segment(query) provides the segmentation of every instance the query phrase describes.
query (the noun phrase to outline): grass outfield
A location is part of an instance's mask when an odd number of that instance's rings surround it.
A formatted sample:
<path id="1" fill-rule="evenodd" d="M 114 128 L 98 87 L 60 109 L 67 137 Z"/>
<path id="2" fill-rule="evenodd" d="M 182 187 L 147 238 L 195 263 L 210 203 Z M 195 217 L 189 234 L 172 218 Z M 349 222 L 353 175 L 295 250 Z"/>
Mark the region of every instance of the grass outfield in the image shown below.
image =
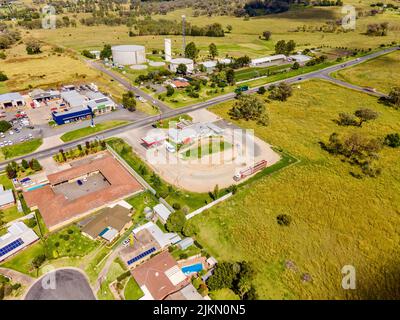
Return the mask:
<path id="1" fill-rule="evenodd" d="M 381 176 L 374 178 L 354 179 L 349 173 L 351 166 L 321 150 L 318 141 L 327 140 L 332 131 L 342 134 L 359 131 L 378 138 L 393 132 L 400 132 L 400 112 L 378 104 L 376 98 L 322 81 L 310 81 L 303 84 L 286 103 L 274 102 L 268 104 L 270 126 L 262 127 L 253 122 L 233 121 L 238 125 L 255 130 L 256 135 L 268 142 L 286 150 L 299 159 L 300 163 L 270 176 L 259 179 L 240 188 L 236 195 L 222 204 L 207 211 L 191 220 L 201 229 L 197 239 L 207 250 L 219 260 L 247 260 L 253 263 L 258 273 L 254 282 L 260 298 L 290 299 L 307 298 L 335 299 L 340 298 L 394 298 L 395 293 L 399 298 L 397 265 L 400 261 L 398 255 L 400 236 L 398 228 L 400 205 L 400 168 L 398 164 L 399 150 L 385 148 L 381 153 L 380 164 L 383 169 Z M 338 126 L 334 122 L 339 112 L 352 112 L 360 107 L 367 107 L 378 111 L 380 115 L 378 119 L 360 128 Z M 341 268 L 349 264 L 355 266 L 357 273 L 357 290 L 347 292 L 341 288 Z M 284 212 L 292 217 L 292 223 L 288 228 L 277 225 L 276 217 Z M 232 102 L 215 107 L 211 110 L 225 119 Z M 312 282 L 303 282 L 300 277 L 305 273 L 311 274 Z M 292 261 L 293 269 L 285 268 L 285 261 Z"/>
<path id="2" fill-rule="evenodd" d="M 400 50 L 363 63 L 354 67 L 342 70 L 334 74 L 335 77 L 341 80 L 364 87 L 374 87 L 379 91 L 385 93 L 389 93 L 392 87 L 396 86 L 400 86 L 400 79 L 398 75 L 400 74 Z"/>
<path id="3" fill-rule="evenodd" d="M 106 121 L 95 125 L 95 127 L 87 127 L 71 131 L 64 134 L 59 138 L 63 141 L 68 142 L 74 140 L 103 131 L 112 128 L 124 125 L 128 123 L 128 121 L 114 120 L 110 121 Z"/>
<path id="4" fill-rule="evenodd" d="M 3 154 L 5 159 L 9 159 L 24 155 L 29 154 L 33 152 L 41 146 L 43 142 L 42 139 L 32 139 L 32 140 L 13 145 L 12 146 L 2 147 L 0 150 L 2 154 Z"/>

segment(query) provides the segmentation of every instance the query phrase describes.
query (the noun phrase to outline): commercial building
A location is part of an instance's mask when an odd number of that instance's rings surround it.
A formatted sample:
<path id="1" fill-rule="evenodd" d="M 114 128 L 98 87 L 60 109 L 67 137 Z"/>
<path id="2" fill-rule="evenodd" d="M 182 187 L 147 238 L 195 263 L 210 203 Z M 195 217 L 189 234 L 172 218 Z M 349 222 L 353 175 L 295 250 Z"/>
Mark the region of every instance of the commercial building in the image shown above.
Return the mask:
<path id="1" fill-rule="evenodd" d="M 80 219 L 105 207 L 112 203 L 120 201 L 127 197 L 142 191 L 144 189 L 137 180 L 108 152 L 104 152 L 100 154 L 86 158 L 84 163 L 80 160 L 74 163 L 70 169 L 48 175 L 49 184 L 41 186 L 32 190 L 23 193 L 27 205 L 33 210 L 39 209 L 46 225 L 50 231 L 55 230 Z"/>
<path id="2" fill-rule="evenodd" d="M 0 237 L 0 262 L 4 260 L 38 240 L 39 238 L 33 230 L 29 228 L 22 222 L 15 222 L 7 229 L 7 233 L 1 236 Z"/>
<path id="3" fill-rule="evenodd" d="M 117 46 L 113 46 L 112 51 L 113 63 L 120 65 L 133 65 L 142 64 L 146 62 L 145 47 L 138 45 L 121 45 Z"/>
<path id="4" fill-rule="evenodd" d="M 3 186 L 4 185 L 0 185 L 0 209 L 5 209 L 14 205 L 15 204 L 15 200 L 13 192 L 10 188 L 10 190 L 5 190 Z"/>
<path id="5" fill-rule="evenodd" d="M 170 62 L 169 68 L 171 72 L 177 72 L 178 66 L 182 64 L 185 65 L 188 73 L 193 73 L 194 69 L 194 62 L 192 59 L 184 58 L 175 58 L 177 59 L 172 59 Z"/>
<path id="6" fill-rule="evenodd" d="M 93 240 L 94 240 L 100 237 L 110 242 L 114 240 L 118 236 L 132 225 L 131 210 L 124 207 L 120 205 L 117 205 L 113 207 L 108 207 L 103 209 L 94 217 L 89 219 L 90 221 L 82 227 L 82 233 Z"/>
<path id="7" fill-rule="evenodd" d="M 52 116 L 53 120 L 58 124 L 56 125 L 61 125 L 81 120 L 86 120 L 91 118 L 93 114 L 93 113 L 92 109 L 88 106 L 83 106 L 79 107 L 76 107 L 64 112 L 55 112 L 57 111 L 52 112 Z"/>
<path id="8" fill-rule="evenodd" d="M 96 98 L 87 102 L 87 106 L 91 109 L 93 113 L 97 115 L 113 111 L 116 107 L 116 105 L 113 100 L 112 100 L 108 97 L 101 94 L 99 94 L 103 96 L 102 97 Z"/>
<path id="9" fill-rule="evenodd" d="M 162 252 L 133 270 L 132 274 L 138 284 L 145 295 L 139 300 L 162 300 L 168 297 L 169 295 L 178 291 L 185 287 L 190 283 L 190 279 L 186 277 L 179 267 L 174 259 L 169 252 Z"/>
<path id="10" fill-rule="evenodd" d="M 187 144 L 192 142 L 197 139 L 205 137 L 216 136 L 223 134 L 223 129 L 212 123 L 195 123 L 182 128 L 184 129 L 170 128 L 168 131 L 168 136 L 170 140 L 176 144 L 180 144 L 182 143 Z"/>
<path id="11" fill-rule="evenodd" d="M 40 103 L 41 102 L 55 99 L 59 99 L 61 96 L 60 91 L 56 90 L 48 90 L 46 91 L 42 89 L 35 89 L 29 93 L 31 99 Z"/>
<path id="12" fill-rule="evenodd" d="M 26 105 L 25 101 L 21 94 L 14 92 L 12 92 L 10 93 L 1 94 L 0 97 L 0 109 L 4 109 L 12 107 L 21 107 Z"/>
<path id="13" fill-rule="evenodd" d="M 65 91 L 61 92 L 61 97 L 70 108 L 77 108 L 82 107 L 86 104 L 87 100 L 87 98 L 83 95 L 78 92 L 79 91 L 73 90 L 69 90 L 71 91 Z"/>
<path id="14" fill-rule="evenodd" d="M 282 54 L 278 54 L 278 55 L 269 56 L 253 59 L 251 61 L 250 66 L 255 67 L 264 67 L 268 66 L 277 65 L 283 63 L 287 60 L 287 57 L 286 56 Z"/>

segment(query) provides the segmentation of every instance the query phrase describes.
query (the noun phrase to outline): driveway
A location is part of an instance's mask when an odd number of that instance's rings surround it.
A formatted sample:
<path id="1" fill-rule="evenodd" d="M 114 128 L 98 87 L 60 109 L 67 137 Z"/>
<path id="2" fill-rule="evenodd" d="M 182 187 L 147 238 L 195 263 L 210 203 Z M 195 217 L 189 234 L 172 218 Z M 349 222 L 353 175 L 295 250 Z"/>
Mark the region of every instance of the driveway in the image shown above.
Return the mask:
<path id="1" fill-rule="evenodd" d="M 35 282 L 35 284 L 30 288 L 25 297 L 25 300 L 96 300 L 92 290 L 86 277 L 82 272 L 76 269 L 61 269 L 48 273 Z M 54 277 L 54 287 L 52 284 L 52 277 Z"/>

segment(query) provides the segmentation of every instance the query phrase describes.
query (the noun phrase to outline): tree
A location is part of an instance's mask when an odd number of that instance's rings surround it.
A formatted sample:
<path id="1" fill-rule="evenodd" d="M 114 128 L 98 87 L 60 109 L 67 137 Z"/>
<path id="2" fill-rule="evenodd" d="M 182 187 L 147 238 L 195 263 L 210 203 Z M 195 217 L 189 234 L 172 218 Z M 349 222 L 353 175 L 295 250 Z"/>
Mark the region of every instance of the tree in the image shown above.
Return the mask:
<path id="1" fill-rule="evenodd" d="M 136 111 L 136 105 L 135 94 L 131 91 L 127 91 L 129 92 L 124 93 L 122 97 L 122 103 L 124 107 L 124 108 L 131 112 Z"/>
<path id="2" fill-rule="evenodd" d="M 21 162 L 22 167 L 25 169 L 25 170 L 29 168 L 29 164 L 24 158 Z"/>
<path id="3" fill-rule="evenodd" d="M 400 147 L 400 134 L 398 133 L 392 133 L 394 134 L 390 134 L 386 135 L 384 142 L 384 144 L 388 146 L 393 148 L 397 148 Z"/>
<path id="4" fill-rule="evenodd" d="M 234 269 L 234 264 L 227 262 L 219 262 L 216 267 L 213 274 L 207 280 L 207 285 L 210 290 L 213 291 L 225 288 L 232 288 L 234 279 L 235 280 L 238 271 Z"/>
<path id="5" fill-rule="evenodd" d="M 390 91 L 388 99 L 390 103 L 391 103 L 395 106 L 399 108 L 400 108 L 400 87 L 395 87 Z"/>
<path id="6" fill-rule="evenodd" d="M 261 86 L 257 91 L 258 94 L 263 95 L 265 94 L 266 90 L 264 86 Z"/>
<path id="7" fill-rule="evenodd" d="M 294 51 L 296 46 L 296 42 L 295 44 L 294 40 L 289 40 L 286 44 L 285 50 L 285 54 L 288 55 Z"/>
<path id="8" fill-rule="evenodd" d="M 169 97 L 173 95 L 175 91 L 173 87 L 171 85 L 167 85 L 166 89 L 167 89 L 166 95 Z"/>
<path id="9" fill-rule="evenodd" d="M 228 68 L 225 72 L 226 78 L 226 80 L 229 85 L 234 85 L 235 83 L 235 73 L 233 69 L 232 68 Z"/>
<path id="10" fill-rule="evenodd" d="M 241 95 L 238 100 L 233 107 L 229 112 L 230 116 L 234 119 L 239 120 L 237 119 L 254 120 L 258 122 L 263 125 L 268 125 L 268 116 L 265 105 L 258 97 L 249 95 Z"/>
<path id="11" fill-rule="evenodd" d="M 291 222 L 291 217 L 289 215 L 285 214 L 281 214 L 277 216 L 277 223 L 282 226 L 289 226 Z"/>
<path id="12" fill-rule="evenodd" d="M 213 43 L 212 42 L 209 46 L 209 55 L 212 59 L 213 61 L 218 55 L 218 51 L 217 46 Z"/>
<path id="13" fill-rule="evenodd" d="M 269 97 L 271 99 L 281 101 L 286 101 L 292 94 L 292 87 L 288 84 L 285 82 L 281 82 L 280 84 L 272 89 L 270 94 Z"/>
<path id="14" fill-rule="evenodd" d="M 38 160 L 33 158 L 33 160 L 32 158 L 29 164 L 30 168 L 35 171 L 39 171 L 42 170 L 42 166 L 40 164 Z"/>
<path id="15" fill-rule="evenodd" d="M 160 187 L 162 184 L 162 182 L 160 178 L 157 174 L 153 172 L 150 178 L 150 181 L 152 185 L 156 188 Z"/>
<path id="16" fill-rule="evenodd" d="M 186 218 L 185 214 L 181 211 L 176 211 L 172 213 L 171 213 L 167 220 L 166 225 L 167 230 L 171 232 L 182 232 L 183 229 L 186 222 Z"/>
<path id="17" fill-rule="evenodd" d="M 278 54 L 284 54 L 286 51 L 286 44 L 285 40 L 280 40 L 276 43 L 275 48 L 275 53 Z"/>
<path id="18" fill-rule="evenodd" d="M 31 38 L 26 41 L 26 50 L 29 55 L 37 54 L 41 53 L 41 44 L 38 40 Z"/>
<path id="19" fill-rule="evenodd" d="M 12 126 L 9 122 L 4 120 L 0 120 L 0 132 L 4 132 L 3 133 L 10 129 Z"/>
<path id="20" fill-rule="evenodd" d="M 112 52 L 111 45 L 107 44 L 106 43 L 100 53 L 100 58 L 103 59 L 107 59 L 105 58 L 110 59 L 112 56 Z"/>
<path id="21" fill-rule="evenodd" d="M 271 31 L 264 31 L 263 34 L 262 33 L 264 39 L 268 41 L 269 40 L 270 40 L 272 34 Z"/>
<path id="22" fill-rule="evenodd" d="M 88 50 L 87 51 L 86 49 L 82 51 L 82 55 L 90 59 L 95 59 L 96 57 L 96 55 L 92 53 Z"/>
<path id="23" fill-rule="evenodd" d="M 9 179 L 13 179 L 17 177 L 17 170 L 11 165 L 13 164 L 8 164 L 6 167 L 6 172 Z"/>
<path id="24" fill-rule="evenodd" d="M 186 75 L 187 71 L 187 66 L 184 64 L 179 64 L 176 70 L 176 73 L 179 74 Z"/>
<path id="25" fill-rule="evenodd" d="M 185 51 L 185 57 L 193 60 L 197 60 L 196 59 L 198 55 L 199 51 L 196 46 L 194 42 L 191 42 L 186 46 Z"/>
<path id="26" fill-rule="evenodd" d="M 8 80 L 8 79 L 7 75 L 0 71 L 0 82 L 3 82 Z"/>
<path id="27" fill-rule="evenodd" d="M 41 254 L 37 256 L 32 260 L 32 265 L 35 269 L 39 269 L 41 265 L 45 262 L 46 258 L 47 257 L 43 254 Z"/>
<path id="28" fill-rule="evenodd" d="M 361 127 L 363 123 L 368 121 L 377 119 L 379 115 L 378 113 L 372 110 L 367 108 L 363 108 L 356 111 L 355 112 L 355 116 L 357 116 L 360 120 L 359 126 Z"/>
<path id="29" fill-rule="evenodd" d="M 233 29 L 232 25 L 227 25 L 227 27 L 226 28 L 228 33 L 231 33 Z"/>
<path id="30" fill-rule="evenodd" d="M 342 126 L 358 126 L 359 124 L 359 122 L 357 118 L 353 115 L 348 113 L 341 113 L 339 114 L 339 118 L 337 121 L 338 124 Z"/>
<path id="31" fill-rule="evenodd" d="M 300 68 L 300 64 L 296 61 L 292 66 L 291 68 L 294 70 L 298 70 Z"/>

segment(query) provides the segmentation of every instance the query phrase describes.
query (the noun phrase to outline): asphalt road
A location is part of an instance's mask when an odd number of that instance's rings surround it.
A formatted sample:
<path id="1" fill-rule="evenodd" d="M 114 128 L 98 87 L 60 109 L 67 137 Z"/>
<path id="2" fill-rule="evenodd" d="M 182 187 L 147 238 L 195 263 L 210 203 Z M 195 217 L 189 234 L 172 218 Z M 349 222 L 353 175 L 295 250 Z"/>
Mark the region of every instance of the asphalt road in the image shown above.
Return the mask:
<path id="1" fill-rule="evenodd" d="M 92 290 L 85 276 L 80 271 L 73 269 L 60 269 L 47 274 L 43 277 L 36 281 L 26 294 L 25 300 L 96 300 Z"/>
<path id="2" fill-rule="evenodd" d="M 95 139 L 99 134 L 104 139 L 114 136 L 128 130 L 145 126 L 152 124 L 157 121 L 173 117 L 193 111 L 209 107 L 235 98 L 236 93 L 229 93 L 209 100 L 178 109 L 171 109 L 166 106 L 163 110 L 162 114 L 148 117 L 138 120 L 134 122 L 117 128 L 113 128 L 72 142 L 66 143 L 61 146 L 57 146 L 2 162 L 0 165 L 0 170 L 3 170 L 10 161 L 19 161 L 25 158 L 29 159 L 33 157 L 39 160 L 57 153 L 61 147 L 65 150 L 75 147 L 79 144 L 91 139 Z M 301 81 L 312 79 L 324 79 L 349 88 L 355 90 L 367 93 L 376 96 L 384 95 L 380 93 L 366 92 L 364 88 L 349 84 L 333 78 L 329 76 L 333 72 L 357 65 L 366 61 L 400 49 L 399 47 L 385 49 L 347 62 L 342 64 L 335 65 L 330 67 L 294 77 L 278 81 L 263 86 L 267 87 L 284 82 L 291 84 Z M 125 80 L 117 76 L 112 72 L 95 64 L 116 80 L 122 83 L 126 83 L 127 88 L 130 88 L 147 99 L 153 100 L 153 97 L 147 95 L 137 88 L 132 86 Z M 257 91 L 260 86 L 249 89 L 248 93 L 253 93 Z M 156 101 L 158 106 L 164 105 L 162 102 Z"/>
<path id="3" fill-rule="evenodd" d="M 87 60 L 86 62 L 92 67 L 108 75 L 113 79 L 123 85 L 128 91 L 132 91 L 136 94 L 142 97 L 150 103 L 150 104 L 158 107 L 161 113 L 163 113 L 171 110 L 171 108 L 165 104 L 149 95 L 143 91 L 136 87 L 131 85 L 131 83 L 118 75 L 114 72 L 110 70 L 107 69 L 100 64 L 94 61 Z"/>

